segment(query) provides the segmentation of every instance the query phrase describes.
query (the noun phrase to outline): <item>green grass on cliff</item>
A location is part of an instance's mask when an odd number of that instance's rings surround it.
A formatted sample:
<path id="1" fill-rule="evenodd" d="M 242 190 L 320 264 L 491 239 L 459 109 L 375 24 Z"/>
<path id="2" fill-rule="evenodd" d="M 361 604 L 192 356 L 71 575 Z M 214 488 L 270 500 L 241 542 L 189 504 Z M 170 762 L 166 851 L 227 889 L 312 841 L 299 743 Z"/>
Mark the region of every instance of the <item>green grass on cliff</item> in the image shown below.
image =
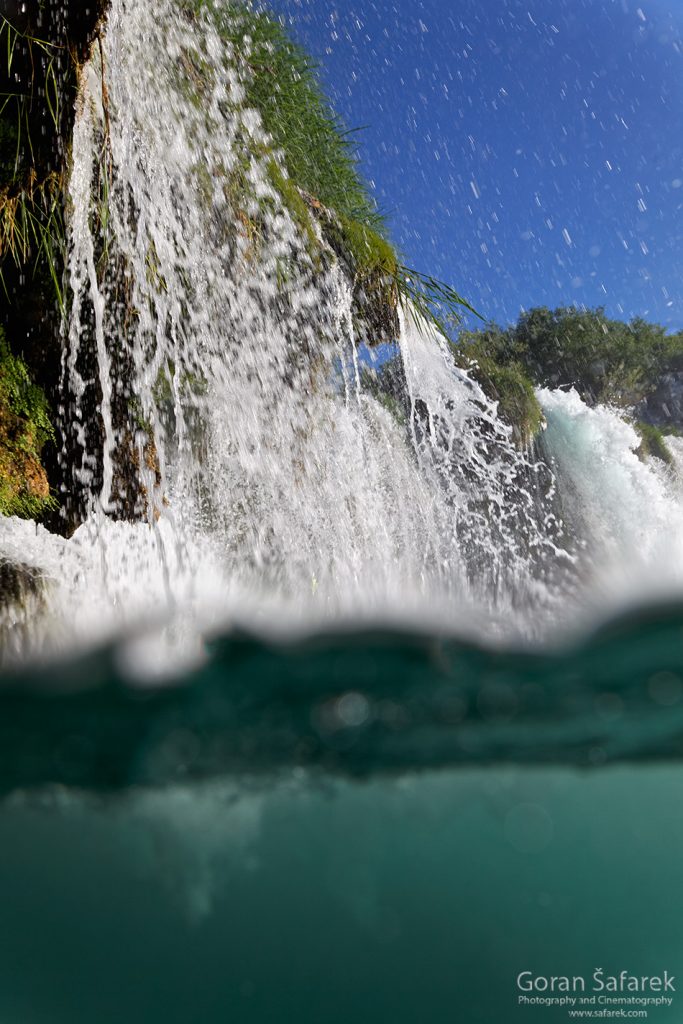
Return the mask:
<path id="1" fill-rule="evenodd" d="M 282 24 L 271 14 L 233 0 L 185 0 L 186 6 L 194 15 L 205 10 L 212 16 L 222 37 L 232 43 L 244 67 L 247 103 L 259 111 L 264 127 L 283 156 L 288 175 L 297 186 L 337 213 L 365 224 L 381 225 L 382 219 L 359 169 L 357 152 L 353 139 L 326 99 L 320 84 L 317 66 L 305 50 L 292 39 Z"/>
<path id="2" fill-rule="evenodd" d="M 458 321 L 463 308 L 471 309 L 456 291 L 425 274 L 409 270 L 390 241 L 387 226 L 360 168 L 355 132 L 348 130 L 329 102 L 321 86 L 317 64 L 274 15 L 245 1 L 229 0 L 181 0 L 189 17 L 209 14 L 222 37 L 231 43 L 243 73 L 247 104 L 256 109 L 282 165 L 269 164 L 269 177 L 308 243 L 317 244 L 316 223 L 330 249 L 343 261 L 354 282 L 355 315 L 364 339 L 370 344 L 395 338 L 398 327 L 397 309 L 399 302 L 412 302 L 422 317 L 446 331 Z M 202 59 L 191 60 L 194 74 Z"/>

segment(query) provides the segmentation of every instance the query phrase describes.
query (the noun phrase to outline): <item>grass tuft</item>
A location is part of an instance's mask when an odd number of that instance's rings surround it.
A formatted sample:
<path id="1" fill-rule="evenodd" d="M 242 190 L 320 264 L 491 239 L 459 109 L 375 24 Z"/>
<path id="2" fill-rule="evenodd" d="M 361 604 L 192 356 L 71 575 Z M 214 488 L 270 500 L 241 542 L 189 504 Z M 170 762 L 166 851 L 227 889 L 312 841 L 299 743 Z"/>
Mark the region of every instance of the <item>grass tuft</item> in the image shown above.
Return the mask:
<path id="1" fill-rule="evenodd" d="M 64 313 L 64 298 L 59 273 L 59 255 L 64 250 L 64 235 L 62 201 L 63 183 L 61 176 L 55 172 L 50 172 L 40 181 L 31 168 L 23 181 L 14 186 L 0 187 L 0 281 L 8 298 L 3 264 L 6 258 L 18 269 L 33 260 L 34 273 L 42 260 L 47 268 L 60 312 Z"/>

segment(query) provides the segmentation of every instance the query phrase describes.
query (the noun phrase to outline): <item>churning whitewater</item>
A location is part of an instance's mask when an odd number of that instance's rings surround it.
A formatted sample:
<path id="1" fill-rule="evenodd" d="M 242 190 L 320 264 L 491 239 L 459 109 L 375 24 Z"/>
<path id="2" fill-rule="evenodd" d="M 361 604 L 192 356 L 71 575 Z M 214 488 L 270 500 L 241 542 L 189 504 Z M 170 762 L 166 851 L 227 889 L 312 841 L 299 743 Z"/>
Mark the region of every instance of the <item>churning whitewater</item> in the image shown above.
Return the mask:
<path id="1" fill-rule="evenodd" d="M 173 659 L 201 653 L 201 635 L 232 624 L 310 626 L 335 618 L 384 620 L 399 617 L 490 637 L 540 638 L 579 621 L 591 594 L 615 604 L 650 589 L 680 587 L 683 576 L 683 532 L 679 526 L 680 478 L 676 470 L 638 461 L 636 434 L 613 410 L 586 407 L 574 392 L 538 392 L 548 425 L 538 442 L 523 451 L 479 385 L 453 363 L 449 341 L 407 304 L 401 311 L 398 345 L 402 391 L 392 408 L 364 384 L 374 372 L 353 331 L 352 284 L 338 260 L 321 268 L 272 181 L 262 120 L 244 99 L 248 61 L 239 61 L 208 18 L 190 21 L 168 0 L 114 0 L 100 46 L 81 74 L 70 183 L 68 284 L 73 300 L 63 337 L 63 458 L 88 496 L 83 523 L 68 541 L 19 519 L 0 520 L 0 555 L 36 567 L 49 582 L 39 608 L 25 606 L 26 621 L 13 623 L 10 657 L 98 641 L 150 622 Z M 236 220 L 224 180 L 237 168 L 265 227 L 257 241 Z M 201 60 L 205 84 L 200 104 L 185 83 L 193 60 Z M 112 514 L 123 499 L 135 505 L 136 524 Z M 101 430 L 93 425 L 93 394 L 101 416 Z M 85 351 L 84 338 L 96 338 L 96 352 Z"/>

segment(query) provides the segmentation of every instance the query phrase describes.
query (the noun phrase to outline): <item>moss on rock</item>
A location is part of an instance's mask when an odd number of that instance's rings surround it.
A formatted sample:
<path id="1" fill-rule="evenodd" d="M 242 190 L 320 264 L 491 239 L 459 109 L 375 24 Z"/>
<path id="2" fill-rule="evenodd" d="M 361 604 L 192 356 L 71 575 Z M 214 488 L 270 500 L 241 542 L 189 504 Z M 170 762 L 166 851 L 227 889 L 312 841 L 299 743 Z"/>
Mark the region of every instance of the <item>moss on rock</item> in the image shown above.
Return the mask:
<path id="1" fill-rule="evenodd" d="M 24 518 L 35 518 L 56 506 L 41 459 L 41 453 L 46 442 L 54 438 L 47 402 L 43 391 L 32 382 L 25 364 L 11 353 L 3 332 L 0 328 L 0 514 L 18 516 Z"/>
<path id="2" fill-rule="evenodd" d="M 637 422 L 633 425 L 642 440 L 636 452 L 640 459 L 655 458 L 667 465 L 673 464 L 673 457 L 666 443 L 665 437 L 662 431 L 654 425 L 642 422 Z"/>

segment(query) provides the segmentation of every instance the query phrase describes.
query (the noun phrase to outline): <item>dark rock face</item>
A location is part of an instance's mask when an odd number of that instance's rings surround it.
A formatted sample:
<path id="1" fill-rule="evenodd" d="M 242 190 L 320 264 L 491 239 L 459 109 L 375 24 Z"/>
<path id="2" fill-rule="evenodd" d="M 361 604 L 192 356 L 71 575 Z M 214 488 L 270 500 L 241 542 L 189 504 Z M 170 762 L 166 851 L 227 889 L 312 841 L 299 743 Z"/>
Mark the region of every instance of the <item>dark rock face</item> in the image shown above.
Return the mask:
<path id="1" fill-rule="evenodd" d="M 51 170 L 60 170 L 73 124 L 73 102 L 75 95 L 75 67 L 84 57 L 106 5 L 106 0 L 48 0 L 42 3 L 37 0 L 0 0 L 0 14 L 21 34 L 13 46 L 11 67 L 7 60 L 0 62 L 0 90 L 3 95 L 21 93 L 31 98 L 24 112 L 28 122 L 25 128 L 31 139 L 30 155 L 24 154 L 23 166 L 27 170 L 29 165 L 40 180 Z M 46 94 L 54 85 L 61 94 L 61 117 L 56 125 Z M 32 43 L 33 35 L 42 41 L 40 46 Z M 45 88 L 49 64 L 50 89 Z"/>
<path id="2" fill-rule="evenodd" d="M 105 0 L 37 0 L 2 0 L 0 7 L 0 14 L 9 21 L 12 26 L 22 33 L 41 33 L 41 37 L 56 42 L 55 35 L 65 36 L 73 45 L 84 45 L 103 12 Z"/>
<path id="3" fill-rule="evenodd" d="M 37 597 L 42 594 L 44 583 L 42 575 L 36 568 L 20 563 L 15 563 L 5 560 L 0 560 L 0 610 L 5 610 L 20 603 L 28 597 Z"/>
<path id="4" fill-rule="evenodd" d="M 32 17 L 35 19 L 39 16 L 39 5 L 36 0 L 32 3 L 21 0 L 3 0 L 0 11 L 0 14 L 9 21 L 12 26 L 22 32 L 28 31 L 31 25 Z"/>

